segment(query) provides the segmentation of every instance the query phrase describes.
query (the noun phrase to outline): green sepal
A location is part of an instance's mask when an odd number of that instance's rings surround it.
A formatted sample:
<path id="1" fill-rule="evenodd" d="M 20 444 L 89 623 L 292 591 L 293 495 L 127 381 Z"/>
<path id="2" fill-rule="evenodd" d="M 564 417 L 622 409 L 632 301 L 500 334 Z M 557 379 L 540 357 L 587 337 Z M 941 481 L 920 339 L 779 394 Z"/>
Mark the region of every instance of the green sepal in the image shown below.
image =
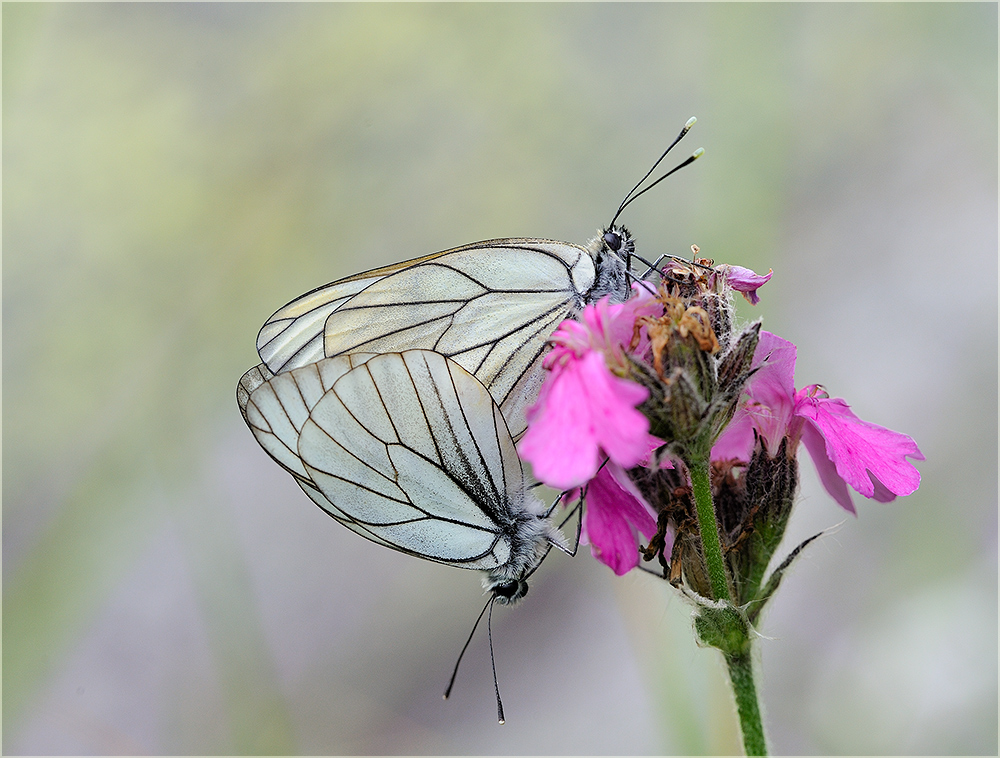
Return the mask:
<path id="1" fill-rule="evenodd" d="M 719 649 L 727 656 L 737 656 L 748 652 L 755 633 L 745 611 L 726 602 L 708 604 L 699 604 L 700 608 L 694 620 L 696 635 L 701 644 Z"/>
<path id="2" fill-rule="evenodd" d="M 767 603 L 776 592 L 786 571 L 806 546 L 824 534 L 826 529 L 806 539 L 793 550 L 772 573 L 752 604 L 747 614 L 748 622 L 753 624 L 760 615 Z"/>

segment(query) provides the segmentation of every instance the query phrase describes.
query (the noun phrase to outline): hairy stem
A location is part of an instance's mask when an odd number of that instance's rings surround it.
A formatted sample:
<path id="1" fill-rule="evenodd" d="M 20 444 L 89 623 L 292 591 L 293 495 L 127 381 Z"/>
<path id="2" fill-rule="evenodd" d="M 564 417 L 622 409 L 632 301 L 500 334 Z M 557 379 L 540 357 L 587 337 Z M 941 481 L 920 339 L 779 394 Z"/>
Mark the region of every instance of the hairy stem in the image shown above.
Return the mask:
<path id="1" fill-rule="evenodd" d="M 744 751 L 747 756 L 764 756 L 768 754 L 753 675 L 751 656 L 749 650 L 744 653 L 725 656 L 737 707 L 743 739 Z"/>
<path id="2" fill-rule="evenodd" d="M 705 560 L 714 599 L 732 601 L 728 578 L 722 551 L 717 521 L 715 515 L 710 482 L 710 463 L 707 455 L 701 460 L 687 462 L 691 478 Z"/>

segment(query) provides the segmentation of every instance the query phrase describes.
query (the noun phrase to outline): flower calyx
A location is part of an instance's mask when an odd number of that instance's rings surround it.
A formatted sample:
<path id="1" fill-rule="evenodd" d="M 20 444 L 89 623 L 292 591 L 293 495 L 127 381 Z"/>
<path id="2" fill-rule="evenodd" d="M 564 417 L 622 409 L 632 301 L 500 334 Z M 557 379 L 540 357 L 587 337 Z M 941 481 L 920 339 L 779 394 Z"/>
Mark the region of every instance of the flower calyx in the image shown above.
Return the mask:
<path id="1" fill-rule="evenodd" d="M 648 341 L 648 357 L 627 353 L 629 379 L 649 389 L 649 397 L 639 408 L 650 420 L 650 433 L 671 443 L 670 451 L 684 460 L 708 450 L 734 414 L 745 384 L 749 379 L 760 328 L 759 321 L 733 336 L 731 307 L 728 291 L 717 289 L 715 275 L 702 274 L 698 279 L 691 272 L 680 278 L 666 272 L 656 298 L 662 307 L 662 315 L 643 316 L 636 321 L 632 345 L 640 345 L 642 332 Z"/>
<path id="2" fill-rule="evenodd" d="M 762 444 L 758 444 L 750 461 L 716 460 L 711 464 L 711 480 L 713 500 L 723 553 L 735 605 L 754 607 L 754 617 L 769 597 L 762 590 L 770 581 L 764 582 L 767 568 L 783 536 L 797 494 L 798 470 L 796 458 L 787 456 L 784 444 L 775 456 L 771 456 Z M 657 532 L 650 540 L 641 557 L 647 561 L 658 560 L 665 578 L 676 587 L 688 589 L 697 596 L 711 597 L 712 593 L 691 489 L 685 469 L 679 465 L 672 469 L 653 470 L 639 467 L 630 470 L 629 475 L 643 496 L 657 511 Z"/>

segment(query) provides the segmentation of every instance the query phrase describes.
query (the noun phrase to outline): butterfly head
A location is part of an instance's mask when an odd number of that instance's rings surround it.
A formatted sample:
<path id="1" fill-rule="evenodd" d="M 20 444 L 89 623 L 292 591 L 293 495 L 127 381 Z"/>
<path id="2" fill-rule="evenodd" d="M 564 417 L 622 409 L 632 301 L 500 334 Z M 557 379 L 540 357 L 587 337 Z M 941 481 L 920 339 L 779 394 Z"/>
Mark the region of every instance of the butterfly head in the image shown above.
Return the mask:
<path id="1" fill-rule="evenodd" d="M 490 588 L 496 601 L 502 605 L 514 604 L 522 598 L 528 593 L 529 586 L 525 579 L 511 579 L 494 585 Z"/>
<path id="2" fill-rule="evenodd" d="M 603 231 L 600 238 L 603 243 L 603 247 L 610 252 L 625 260 L 635 251 L 635 244 L 634 239 L 629 231 L 624 227 L 618 227 L 612 225 Z"/>

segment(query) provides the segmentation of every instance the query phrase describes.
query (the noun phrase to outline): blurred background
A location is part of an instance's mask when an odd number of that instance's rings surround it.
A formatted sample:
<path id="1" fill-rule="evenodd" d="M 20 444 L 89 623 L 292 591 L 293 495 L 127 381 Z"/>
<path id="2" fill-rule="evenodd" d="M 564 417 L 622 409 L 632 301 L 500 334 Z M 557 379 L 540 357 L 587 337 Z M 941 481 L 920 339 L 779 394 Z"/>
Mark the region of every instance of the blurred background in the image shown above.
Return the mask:
<path id="1" fill-rule="evenodd" d="M 496 236 L 538 236 L 583 243 L 610 219 L 620 200 L 692 114 L 700 119 L 677 157 L 704 145 L 705 157 L 629 207 L 624 217 L 645 256 L 690 251 L 775 274 L 758 307 L 740 312 L 799 345 L 797 385 L 821 382 L 865 419 L 913 435 L 926 455 L 921 490 L 887 505 L 857 499 L 858 518 L 845 515 L 824 492 L 803 455 L 803 489 L 782 554 L 817 530 L 840 525 L 798 560 L 760 628 L 760 684 L 774 753 L 987 754 L 997 752 L 997 13 L 996 4 L 556 5 L 6 4 L 3 8 L 3 752 L 8 753 L 729 753 L 740 747 L 720 656 L 694 646 L 689 609 L 662 580 L 637 572 L 619 579 L 586 553 L 547 559 L 523 605 L 493 614 L 496 662 L 509 723 L 497 727 L 486 634 L 476 635 L 448 703 L 440 695 L 483 600 L 478 575 L 407 558 L 366 542 L 325 516 L 259 448 L 239 416 L 234 395 L 240 373 L 256 363 L 255 333 L 274 309 L 311 288 L 361 270 Z"/>

